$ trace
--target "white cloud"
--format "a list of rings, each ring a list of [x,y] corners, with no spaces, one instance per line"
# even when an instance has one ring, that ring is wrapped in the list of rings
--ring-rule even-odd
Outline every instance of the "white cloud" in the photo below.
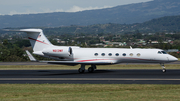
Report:
[[[12,11],[10,11],[8,15],[22,14],[35,14],[42,13],[46,13],[59,12],[63,12],[63,10],[61,9],[52,10],[48,9],[44,9],[44,10],[35,11],[27,10],[23,12],[19,12],[14,10]]]
[[[97,7],[90,7],[92,6],[84,8],[83,7],[75,6],[74,6],[70,9],[65,11],[66,12],[77,12],[87,10],[93,10],[97,9],[110,8],[111,6]]]
[[[23,14],[32,14],[43,13],[41,12],[30,11],[28,10],[24,12],[13,11],[15,10],[11,11],[10,11],[8,15]]]
[[[68,10],[58,9],[54,10],[48,9],[39,8],[41,9],[37,11],[27,10],[23,12],[19,12],[14,10],[9,12],[8,16],[9,15],[22,14],[32,14],[45,13],[60,12],[77,12],[87,10],[104,9],[102,8],[110,8],[111,6],[97,7],[90,7],[92,6],[84,8],[83,7],[75,6],[74,6]]]
[[[56,9],[55,12],[64,12],[64,10],[62,9]]]
[[[40,13],[46,13],[59,12],[64,12],[64,10],[62,9],[50,10],[52,9],[44,9],[42,8]]]

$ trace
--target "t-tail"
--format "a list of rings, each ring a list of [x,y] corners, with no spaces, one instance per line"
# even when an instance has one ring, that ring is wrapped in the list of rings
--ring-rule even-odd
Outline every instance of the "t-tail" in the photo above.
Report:
[[[55,60],[70,61],[74,60],[73,57],[73,51],[72,53],[73,48],[79,48],[81,47],[71,46],[56,46],[52,44],[51,43],[46,37],[43,33],[42,29],[25,29],[15,30],[11,30],[7,29],[6,31],[10,31],[25,32],[27,33],[27,36],[30,41],[31,45],[33,49],[33,54],[34,54],[45,57],[50,58]]]
[[[34,52],[39,52],[46,48],[48,48],[54,45],[51,44],[51,43],[46,37],[43,33],[44,32],[40,29],[21,29],[18,31],[22,32],[26,32],[29,40],[30,40],[30,42]]]

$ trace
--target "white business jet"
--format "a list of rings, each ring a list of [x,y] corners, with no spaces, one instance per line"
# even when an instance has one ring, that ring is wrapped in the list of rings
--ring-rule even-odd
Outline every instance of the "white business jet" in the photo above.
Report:
[[[89,72],[94,72],[95,68],[96,70],[96,65],[109,65],[123,63],[160,63],[163,69],[163,72],[167,72],[164,65],[165,63],[174,62],[178,60],[177,58],[168,54],[164,51],[160,49],[134,49],[130,47],[129,49],[123,48],[81,48],[77,46],[55,46],[50,43],[50,42],[43,33],[44,32],[40,29],[21,29],[17,31],[24,32],[26,32],[32,46],[34,52],[32,53],[34,54],[45,57],[53,59],[58,61],[38,61],[40,62],[46,62],[50,64],[58,64],[69,65],[74,66],[79,64],[82,66],[78,69],[79,73],[84,73],[85,71],[85,66],[88,65],[92,65],[88,69]],[[28,51],[26,51],[31,61],[37,61]]]

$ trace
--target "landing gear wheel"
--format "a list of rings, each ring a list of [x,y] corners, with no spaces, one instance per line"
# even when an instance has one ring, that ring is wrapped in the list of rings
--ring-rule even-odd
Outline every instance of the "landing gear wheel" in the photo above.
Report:
[[[166,69],[161,70],[163,71],[164,74],[166,71]]]
[[[166,71],[165,67],[163,63],[160,64],[162,68],[162,72],[165,73],[166,73]]]
[[[89,67],[88,70],[88,72],[93,73],[94,72],[94,68],[93,67]]]
[[[78,72],[80,73],[84,73],[86,71],[84,69],[80,68],[79,68]]]
[[[79,73],[84,73],[85,71],[85,65],[83,64],[81,64],[81,66],[78,70]]]

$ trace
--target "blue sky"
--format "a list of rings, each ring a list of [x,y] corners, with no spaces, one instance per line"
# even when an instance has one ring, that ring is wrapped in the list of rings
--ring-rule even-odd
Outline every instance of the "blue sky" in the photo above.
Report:
[[[153,0],[0,0],[0,15],[5,15],[22,14],[32,14],[41,13],[58,12],[76,12],[85,10],[100,9],[105,8],[112,7],[120,5],[124,5],[133,3],[137,3],[151,1]]]

